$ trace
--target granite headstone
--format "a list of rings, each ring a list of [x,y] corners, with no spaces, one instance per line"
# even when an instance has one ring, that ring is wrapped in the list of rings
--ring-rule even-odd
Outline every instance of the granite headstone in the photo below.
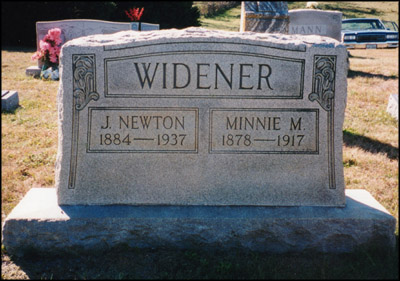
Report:
[[[36,36],[37,48],[39,48],[39,43],[47,33],[49,29],[57,28],[61,29],[61,37],[63,44],[68,41],[73,39],[85,36],[97,34],[109,34],[114,33],[125,30],[137,30],[132,23],[115,22],[103,21],[99,20],[77,19],[70,19],[72,20],[48,21],[40,21],[36,22]]]
[[[4,111],[11,111],[15,109],[19,106],[19,101],[18,92],[16,91],[2,90],[1,97],[1,110]]]
[[[398,94],[392,94],[389,96],[388,105],[386,111],[392,116],[396,119],[398,120],[398,114],[399,116],[398,110],[399,112],[398,101]]]
[[[61,34],[62,44],[63,44],[69,40],[84,36],[98,34],[109,34],[125,30],[138,30],[138,23],[134,22],[131,23],[115,22],[97,20],[79,19],[69,19],[71,20],[49,21],[40,21],[36,22],[36,34],[37,50],[39,50],[40,42],[44,37],[50,29],[56,28],[60,28],[62,32]],[[38,60],[38,66],[31,66],[26,69],[26,75],[30,76],[39,77],[41,69],[44,63]]]
[[[289,16],[290,20],[289,27],[289,34],[316,35],[327,36],[335,39],[341,42],[341,34],[342,12],[336,11],[325,11],[313,9],[297,9],[295,10],[289,10]]]
[[[289,26],[289,18],[288,11],[287,2],[277,1],[276,2],[272,1],[271,2],[265,1],[242,1],[241,11],[240,32],[247,31],[266,33],[278,33],[287,34]]]
[[[396,220],[365,190],[344,190],[342,155],[342,128],[346,103],[347,73],[347,50],[341,43],[328,37],[239,32],[212,31],[199,28],[143,32],[124,31],[110,35],[95,35],[71,40],[63,46],[61,54],[61,76],[58,97],[59,127],[59,142],[56,167],[56,188],[32,188],[8,216],[3,227],[3,242],[9,254],[18,255],[33,249],[57,252],[71,250],[75,251],[106,250],[119,245],[139,248],[168,247],[186,249],[240,249],[277,253],[310,251],[336,253],[351,252],[365,245],[378,245],[382,249],[394,249]]]
[[[157,31],[142,33],[123,32],[110,36],[92,36],[67,42],[62,49],[62,79],[58,99],[60,115],[60,130],[56,180],[60,204],[146,204],[215,205],[306,206],[344,206],[345,202],[342,157],[342,128],[346,97],[346,71],[337,72],[337,68],[347,70],[347,52],[345,47],[332,40],[315,37],[303,42],[301,37],[290,37],[218,32],[192,28],[184,30]],[[290,38],[292,45],[285,42]]]
[[[160,29],[159,24],[156,24],[144,23],[145,22],[141,23],[141,27],[140,30],[143,31],[147,31],[158,30]]]

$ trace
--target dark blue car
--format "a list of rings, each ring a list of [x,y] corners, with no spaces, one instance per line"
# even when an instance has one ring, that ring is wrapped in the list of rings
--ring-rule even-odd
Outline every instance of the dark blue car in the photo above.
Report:
[[[398,47],[399,38],[398,37],[398,27],[396,23],[392,22],[386,22],[386,27],[380,19],[372,18],[354,18],[350,19],[342,19],[342,42],[349,48],[365,48],[369,49],[384,48],[394,48]]]

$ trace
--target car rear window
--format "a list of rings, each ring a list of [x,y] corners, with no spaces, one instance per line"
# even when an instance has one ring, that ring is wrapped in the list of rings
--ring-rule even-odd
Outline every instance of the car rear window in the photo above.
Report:
[[[384,26],[378,21],[352,21],[350,22],[342,22],[342,29],[345,30],[356,30],[375,29],[384,29]]]
[[[392,31],[398,31],[398,27],[396,23],[395,22],[387,21],[383,21],[383,22],[385,25],[385,27]]]

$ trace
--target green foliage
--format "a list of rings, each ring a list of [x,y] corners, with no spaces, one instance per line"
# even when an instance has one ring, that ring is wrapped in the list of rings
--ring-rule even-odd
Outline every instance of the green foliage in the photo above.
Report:
[[[318,5],[317,9],[321,10],[332,11],[339,11],[343,13],[342,18],[359,18],[368,17],[379,18],[385,20],[394,21],[398,23],[398,10],[394,9],[394,2],[386,2],[384,3],[376,1],[360,2],[340,2],[338,1],[334,2],[330,2],[320,1]],[[288,9],[306,9],[306,2],[288,2]],[[392,7],[390,3],[392,3]]]
[[[200,13],[201,16],[208,17],[212,17],[220,14],[231,8],[236,7],[241,5],[241,1],[208,1],[206,2],[198,1],[193,4],[199,9]]]
[[[291,9],[305,9],[306,7],[306,3],[308,2],[299,2],[301,1],[297,2],[297,1],[295,2],[286,2],[288,3],[288,7],[289,11]]]
[[[160,29],[177,28],[183,28],[191,26],[200,26],[199,20],[200,14],[198,9],[192,5],[193,1],[184,1],[180,2],[174,1],[156,2],[150,1],[146,2],[124,1],[105,2],[99,1],[58,1],[50,2],[11,1],[2,3],[1,17],[2,25],[2,46],[27,46],[36,48],[36,21],[53,21],[69,19],[88,19],[123,22],[130,22],[129,18],[125,15],[125,10],[135,7],[144,7],[144,11],[141,21],[144,22],[160,24]],[[14,24],[17,22],[24,24]]]
[[[139,8],[145,8],[141,20],[142,22],[155,23],[160,24],[160,29],[179,28],[184,28],[190,26],[199,26],[200,24],[198,20],[200,16],[199,10],[195,7],[193,7],[193,1],[155,1],[114,1],[117,8],[111,19],[114,21],[129,21],[124,11],[134,7]]]
[[[83,1],[56,1],[52,2],[12,1],[2,2],[1,18],[2,24],[2,46],[25,46],[36,47],[36,21],[52,21],[70,19],[95,19],[110,20],[110,15],[116,11],[116,5],[112,2],[93,1],[89,2]],[[18,20],[20,24],[13,24]]]
[[[240,24],[241,6],[237,6],[235,7],[220,13],[217,15],[213,17],[207,17],[201,16],[200,21],[201,21],[201,25],[203,28],[220,30],[233,31],[239,31]]]

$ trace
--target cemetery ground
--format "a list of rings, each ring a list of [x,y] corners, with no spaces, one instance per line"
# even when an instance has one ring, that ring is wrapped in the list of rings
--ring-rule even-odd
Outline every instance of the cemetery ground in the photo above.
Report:
[[[392,252],[381,252],[378,245],[370,249],[360,249],[352,254],[330,255],[306,253],[278,255],[238,251],[222,252],[164,249],[127,249],[123,246],[112,251],[88,254],[74,253],[51,255],[44,253],[32,252],[22,258],[11,256],[2,245],[2,279],[214,279],[398,279],[399,198],[398,193],[398,121],[385,112],[390,94],[398,93],[398,48],[377,50],[351,50],[346,113],[345,112],[343,160],[346,189],[365,189],[396,218],[396,249]],[[59,82],[38,80],[25,75],[25,69],[34,63],[30,59],[34,49],[8,48],[2,50],[2,90],[17,90],[21,106],[13,112],[2,112],[2,222],[31,187],[54,187],[54,171],[58,142],[57,114],[56,98]],[[322,6],[331,5],[330,9],[340,10],[348,17],[379,17],[386,20],[398,20],[397,2],[326,2],[320,2]],[[202,18],[203,27],[239,31],[240,6],[213,18]],[[305,7],[294,7],[298,2],[290,2],[289,9]],[[221,27],[215,27],[222,22]]]
[[[212,279],[315,278],[319,279],[338,278],[358,278],[387,279],[398,278],[398,222],[396,228],[397,247],[394,253],[380,253],[378,244],[375,249],[361,249],[355,253],[346,255],[325,255],[297,254],[275,255],[256,253],[190,251],[166,249],[123,249],[89,255],[71,254],[54,256],[33,252],[21,259],[7,254],[7,250],[2,247],[2,279],[72,279],[177,278]],[[344,149],[343,162],[347,189],[366,189],[398,220],[398,122],[385,111],[389,96],[393,93],[398,93],[398,49],[383,49],[381,50],[350,50],[350,69],[348,75],[348,94],[344,128]],[[59,81],[44,81],[25,76],[25,69],[32,64],[30,58],[34,51],[30,49],[4,49],[2,53],[2,89],[18,90],[21,107],[12,112],[2,112],[2,222],[31,187],[54,187],[54,167],[57,149],[57,115],[56,98]]]
[[[390,21],[394,21],[398,24],[398,2],[375,2],[371,1],[365,2],[328,2],[318,2],[318,8],[322,10],[326,10],[339,11],[343,13],[343,18],[364,18],[362,17],[370,18],[377,17],[383,20]],[[200,19],[202,27],[210,29],[220,29],[230,31],[239,31],[240,21],[241,5],[218,13],[211,17],[200,16]],[[288,2],[288,9],[304,9],[306,6],[306,2]]]

